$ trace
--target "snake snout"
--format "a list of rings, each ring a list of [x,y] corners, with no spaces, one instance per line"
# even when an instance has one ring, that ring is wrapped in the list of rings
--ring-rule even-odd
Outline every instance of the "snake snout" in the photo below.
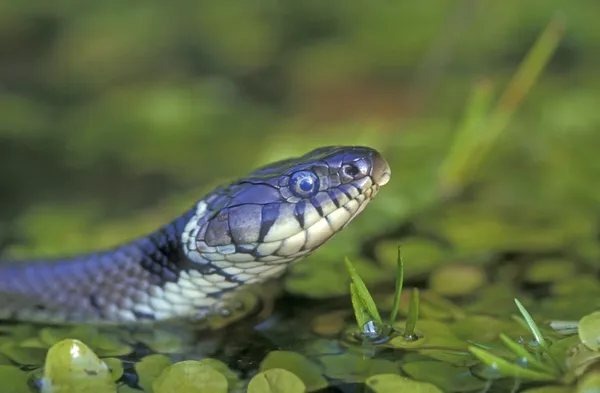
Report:
[[[391,169],[389,165],[379,152],[373,152],[372,157],[371,176],[375,184],[382,186],[388,183],[391,177]]]

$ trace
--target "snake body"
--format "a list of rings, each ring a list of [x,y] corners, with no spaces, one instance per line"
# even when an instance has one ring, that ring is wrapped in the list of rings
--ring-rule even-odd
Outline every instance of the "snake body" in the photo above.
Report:
[[[151,233],[108,250],[54,260],[0,261],[0,319],[54,323],[133,324],[154,322],[181,318],[204,318],[228,302],[230,297],[250,284],[258,284],[282,275],[290,264],[312,253],[357,216],[390,178],[390,167],[378,152],[371,148],[358,146],[329,146],[314,150],[302,156],[276,162],[258,169],[245,177],[212,191],[182,215]]]

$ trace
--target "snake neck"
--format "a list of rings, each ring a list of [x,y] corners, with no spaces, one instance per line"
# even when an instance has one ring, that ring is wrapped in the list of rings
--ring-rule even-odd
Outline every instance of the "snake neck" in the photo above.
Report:
[[[162,286],[168,282],[177,282],[181,271],[189,269],[191,264],[183,251],[181,236],[184,230],[186,224],[194,214],[194,210],[192,209],[167,224],[147,235],[122,245],[111,253],[116,254],[123,252],[129,255],[135,255],[136,261],[141,267],[151,274],[154,285],[158,285]]]

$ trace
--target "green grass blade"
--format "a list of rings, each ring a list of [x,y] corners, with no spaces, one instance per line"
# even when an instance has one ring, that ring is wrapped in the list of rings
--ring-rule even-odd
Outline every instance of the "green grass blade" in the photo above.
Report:
[[[463,116],[462,122],[458,127],[450,150],[440,168],[440,184],[443,194],[447,195],[451,195],[463,187],[470,168],[470,157],[472,156],[474,149],[477,149],[481,138],[481,130],[487,117],[491,105],[492,95],[492,86],[489,80],[483,79],[480,81],[476,82],[472,89],[470,96],[465,108],[465,112]]]
[[[521,303],[518,299],[514,298],[515,302],[527,324],[528,327],[531,331],[539,345],[545,353],[547,357],[551,360],[553,365],[559,373],[563,369],[557,361],[551,354],[549,351],[549,347],[537,325],[529,313]]]
[[[542,334],[537,325],[529,313],[521,303],[516,297],[514,300],[522,315],[526,322],[528,327],[534,336],[536,340],[542,349],[546,351],[548,350],[548,346]]]
[[[556,381],[557,379],[554,375],[543,372],[528,369],[521,367],[491,353],[475,346],[469,346],[469,351],[480,361],[490,367],[499,370],[504,376],[522,380],[535,381]]]
[[[372,319],[367,310],[359,295],[355,284],[351,282],[350,285],[351,299],[354,312],[358,327],[362,331],[366,323],[372,320]]]
[[[389,325],[391,325],[395,322],[398,312],[402,293],[404,272],[403,267],[403,262],[401,254],[401,248],[399,245],[398,249],[397,260],[397,269],[395,291],[395,295],[391,312],[389,319]]]
[[[540,35],[523,60],[496,104],[487,115],[483,112],[489,107],[489,101],[491,94],[490,88],[485,82],[476,84],[451,150],[441,167],[440,186],[443,194],[447,193],[454,194],[470,181],[488,153],[512,119],[514,114],[548,63],[555,51],[564,33],[564,21],[560,18],[553,18]]]
[[[416,324],[418,319],[419,307],[419,292],[417,288],[413,288],[413,294],[412,292],[411,302],[409,306],[408,314],[404,332],[405,336],[414,336]]]
[[[557,375],[556,370],[552,368],[546,364],[542,363],[535,355],[530,352],[523,346],[517,343],[504,334],[500,334],[500,338],[503,343],[518,357],[526,360],[527,364],[536,369],[542,371],[552,374]]]
[[[482,160],[511,120],[515,112],[548,63],[555,51],[564,33],[564,23],[562,18],[554,17],[538,38],[522,62],[489,116],[487,128],[482,137],[482,142],[471,157],[471,168],[478,168]]]
[[[368,314],[369,316],[369,320],[372,320],[375,324],[379,326],[383,326],[383,322],[380,315],[375,303],[364,283],[358,274],[350,260],[346,256],[345,260],[346,266],[350,275],[351,280],[355,287],[355,291],[357,299],[362,303],[362,305]]]

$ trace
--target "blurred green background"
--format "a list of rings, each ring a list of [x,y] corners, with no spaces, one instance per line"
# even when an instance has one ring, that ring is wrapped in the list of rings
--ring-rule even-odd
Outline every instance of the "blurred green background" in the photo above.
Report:
[[[199,2],[117,1],[89,2],[32,0],[27,2],[5,1],[0,4],[0,221],[6,233],[16,232],[26,240],[14,252],[53,255],[107,247],[154,229],[188,208],[216,184],[244,175],[256,166],[327,144],[367,144],[381,150],[392,166],[392,181],[358,220],[314,257],[335,262],[329,270],[318,270],[320,277],[345,282],[345,278],[332,273],[343,268],[341,255],[361,255],[361,241],[391,231],[406,219],[436,207],[438,175],[475,84],[483,80],[491,86],[494,99],[499,96],[531,46],[553,17],[560,17],[565,29],[555,53],[478,172],[476,181],[486,186],[467,203],[460,228],[448,232],[467,244],[473,236],[498,238],[480,223],[495,222],[495,217],[528,222],[525,231],[536,236],[541,228],[554,231],[552,241],[593,238],[598,213],[600,162],[595,155],[600,142],[600,25],[597,21],[600,4],[595,0],[565,2],[542,0],[381,1],[227,1]],[[533,241],[511,227],[509,234],[518,245]],[[324,294],[347,289],[320,285],[310,291]],[[308,263],[297,268],[303,278],[318,265]],[[441,209],[424,221],[435,223],[449,211]],[[384,276],[363,271],[371,281]]]

